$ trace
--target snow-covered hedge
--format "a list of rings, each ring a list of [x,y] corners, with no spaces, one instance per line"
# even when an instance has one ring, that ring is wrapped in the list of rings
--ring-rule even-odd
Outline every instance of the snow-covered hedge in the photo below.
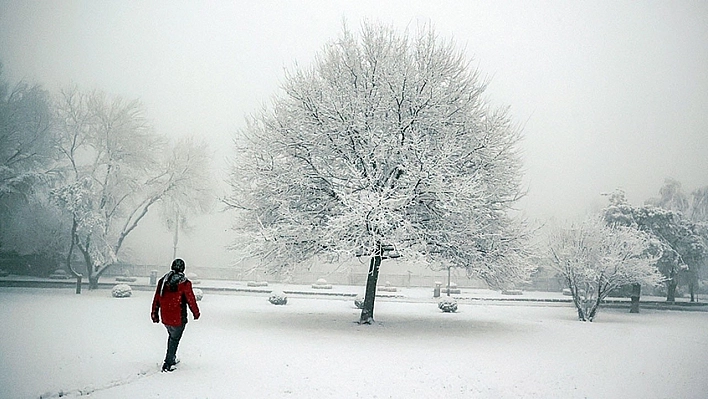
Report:
[[[195,297],[197,301],[201,301],[203,299],[203,295],[204,295],[202,290],[198,288],[194,288],[193,290]]]
[[[384,286],[377,287],[378,292],[379,291],[386,292],[398,292],[397,287],[394,286],[388,281],[387,280]]]
[[[69,276],[65,270],[61,269],[56,269],[49,277],[49,278],[54,279],[67,279],[70,277]]]
[[[452,299],[444,299],[439,302],[438,306],[441,311],[446,312],[456,312],[458,308],[458,305],[456,300]]]
[[[248,287],[263,287],[268,286],[268,283],[265,281],[258,282],[256,281],[251,281],[247,282],[247,284]]]
[[[323,278],[319,278],[316,283],[312,284],[312,288],[317,289],[332,289],[332,285],[327,283],[327,281]]]
[[[275,292],[269,296],[268,301],[273,304],[276,305],[286,305],[287,303],[287,298],[284,293],[279,292],[275,293]]]
[[[505,289],[501,291],[502,296],[503,295],[523,295],[523,291],[518,289]]]
[[[116,298],[121,298],[130,297],[132,294],[132,288],[127,284],[118,284],[113,287],[112,292],[112,296]]]

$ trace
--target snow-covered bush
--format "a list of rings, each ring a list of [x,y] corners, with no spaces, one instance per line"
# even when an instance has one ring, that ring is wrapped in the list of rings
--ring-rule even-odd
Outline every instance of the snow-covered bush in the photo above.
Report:
[[[247,284],[248,287],[263,287],[268,286],[268,283],[265,281],[251,281],[247,282]]]
[[[458,305],[456,300],[452,299],[444,299],[439,302],[438,306],[440,310],[447,313],[450,312],[456,312],[458,308]]]
[[[114,279],[119,282],[134,282],[138,279],[136,278],[131,276],[125,275],[127,276],[118,276]]]
[[[118,284],[113,287],[112,292],[112,296],[116,298],[121,298],[130,297],[132,294],[132,288],[127,284]]]
[[[364,303],[364,297],[360,295],[357,295],[354,300],[354,303],[357,309],[363,309]]]
[[[579,223],[556,228],[549,237],[548,257],[552,266],[564,276],[580,321],[593,321],[602,302],[611,291],[628,284],[639,283],[650,285],[658,285],[662,280],[662,276],[656,266],[657,257],[652,254],[653,245],[652,238],[645,233],[631,227],[617,226],[608,226],[601,218],[590,218]]]
[[[202,290],[198,288],[194,288],[193,290],[195,297],[197,301],[201,301],[203,299],[203,295],[204,295]]]
[[[323,278],[319,278],[316,283],[312,284],[312,288],[317,289],[332,289],[332,285],[327,283],[327,281]]]
[[[523,291],[518,289],[505,289],[501,291],[502,296],[503,295],[523,295]]]
[[[9,275],[10,274],[6,271],[2,269],[0,269],[0,277],[5,277]]]
[[[271,303],[275,305],[286,305],[287,303],[287,298],[284,293],[280,292],[274,292],[269,296],[268,301]]]
[[[49,278],[54,279],[68,279],[69,277],[65,270],[61,269],[56,269],[49,277]]]
[[[378,291],[387,292],[397,292],[397,287],[393,286],[390,282],[391,281],[386,281],[384,286],[380,287],[377,288]]]

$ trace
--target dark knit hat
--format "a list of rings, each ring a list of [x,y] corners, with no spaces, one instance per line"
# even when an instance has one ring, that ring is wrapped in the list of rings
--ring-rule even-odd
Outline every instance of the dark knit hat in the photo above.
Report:
[[[171,266],[171,270],[182,273],[185,269],[185,262],[181,259],[178,258],[173,261]]]

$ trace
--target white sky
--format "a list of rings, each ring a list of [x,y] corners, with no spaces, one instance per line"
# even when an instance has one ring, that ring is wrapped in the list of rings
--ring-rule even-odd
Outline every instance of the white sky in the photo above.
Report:
[[[519,206],[532,218],[572,218],[606,204],[600,193],[623,187],[631,201],[638,204],[657,193],[666,176],[680,180],[688,191],[708,183],[708,2],[702,1],[373,1],[108,1],[100,0],[70,1],[0,0],[0,59],[11,82],[23,79],[54,89],[74,83],[85,89],[97,88],[129,98],[141,98],[157,130],[174,137],[191,134],[208,138],[220,159],[230,154],[230,136],[243,124],[244,116],[255,111],[277,91],[285,68],[310,62],[321,47],[340,33],[343,19],[356,28],[363,18],[392,24],[401,29],[419,22],[431,22],[442,36],[453,37],[492,82],[487,93],[494,105],[510,105],[513,118],[524,127],[524,155],[528,196]]]

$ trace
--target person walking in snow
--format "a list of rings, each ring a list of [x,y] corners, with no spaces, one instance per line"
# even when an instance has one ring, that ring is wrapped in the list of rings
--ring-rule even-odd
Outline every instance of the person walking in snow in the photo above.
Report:
[[[151,318],[154,323],[160,323],[160,317],[168,332],[167,351],[161,371],[173,371],[177,363],[176,352],[187,322],[187,306],[191,311],[195,320],[199,319],[200,313],[192,287],[192,283],[184,275],[185,265],[183,259],[176,259],[172,262],[171,270],[158,281],[152,305]]]

